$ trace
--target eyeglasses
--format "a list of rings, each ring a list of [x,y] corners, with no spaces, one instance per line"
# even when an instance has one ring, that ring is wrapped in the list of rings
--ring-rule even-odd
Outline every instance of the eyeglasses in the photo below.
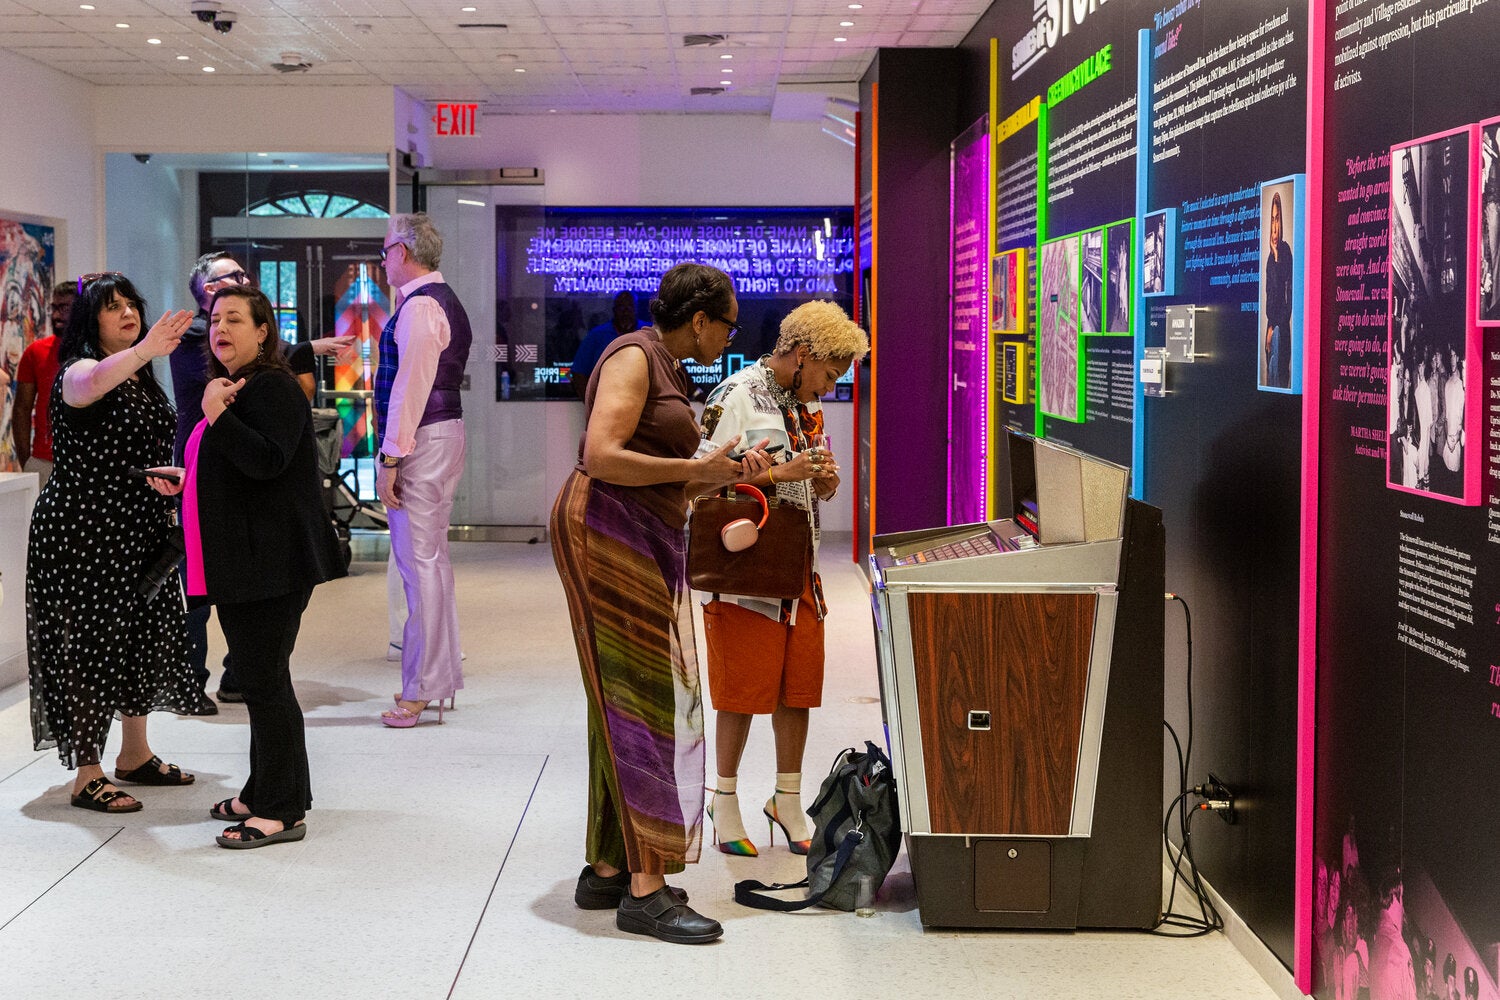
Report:
[[[394,247],[399,246],[406,246],[402,241],[395,241],[382,247],[380,254],[380,258],[382,262],[386,261],[388,252]]]
[[[206,278],[204,282],[205,287],[210,284],[217,284],[227,282],[232,282],[238,285],[243,285],[249,283],[249,275],[243,270],[235,270],[211,277]]]
[[[94,272],[81,275],[78,279],[76,289],[76,294],[81,295],[86,287],[93,282],[104,277],[114,277],[123,278],[124,276],[119,272],[108,271],[104,272]]]
[[[737,335],[740,329],[739,325],[721,316],[713,317],[719,322],[724,323],[728,329],[728,334],[726,340],[726,344],[732,342]]]

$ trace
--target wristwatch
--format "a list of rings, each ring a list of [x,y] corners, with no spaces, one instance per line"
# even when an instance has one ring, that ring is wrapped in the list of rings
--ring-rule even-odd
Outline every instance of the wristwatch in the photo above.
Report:
[[[397,468],[401,463],[404,457],[396,456],[388,456],[383,451],[378,454],[378,460],[379,464],[387,468]]]

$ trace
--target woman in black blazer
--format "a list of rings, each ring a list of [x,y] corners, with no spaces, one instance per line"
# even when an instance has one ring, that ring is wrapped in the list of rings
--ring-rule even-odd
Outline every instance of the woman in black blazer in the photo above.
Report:
[[[334,534],[321,498],[309,406],[282,353],[272,306],[264,293],[247,286],[227,286],[213,296],[208,337],[211,379],[203,396],[204,416],[185,447],[185,470],[153,469],[179,475],[180,484],[158,476],[149,480],[161,493],[183,493],[183,524],[188,553],[187,593],[215,604],[251,720],[250,774],[239,796],[218,802],[210,811],[214,819],[237,822],[216,839],[221,846],[238,850],[303,839],[311,794],[302,713],[292,685],[289,662],[303,613],[315,585],[345,574]]]

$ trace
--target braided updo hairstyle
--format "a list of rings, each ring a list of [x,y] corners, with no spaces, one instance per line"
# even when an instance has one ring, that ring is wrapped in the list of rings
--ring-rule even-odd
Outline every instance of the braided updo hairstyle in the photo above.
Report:
[[[656,327],[663,332],[677,329],[689,323],[700,309],[713,317],[725,317],[734,295],[733,280],[723,271],[707,265],[687,262],[675,266],[663,275],[657,295],[648,305]]]

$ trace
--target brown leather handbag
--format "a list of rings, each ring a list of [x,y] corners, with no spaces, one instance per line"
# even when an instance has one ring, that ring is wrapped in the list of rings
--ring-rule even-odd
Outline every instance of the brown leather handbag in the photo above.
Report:
[[[731,491],[699,497],[693,501],[690,520],[687,559],[689,581],[694,590],[775,599],[795,599],[802,595],[811,576],[813,555],[811,526],[807,513],[799,508],[769,499],[752,487],[739,487],[735,490],[754,490],[753,496]],[[734,525],[727,537],[741,540],[748,529],[740,521],[750,521],[756,532],[753,544],[734,552],[725,546],[725,527]]]

